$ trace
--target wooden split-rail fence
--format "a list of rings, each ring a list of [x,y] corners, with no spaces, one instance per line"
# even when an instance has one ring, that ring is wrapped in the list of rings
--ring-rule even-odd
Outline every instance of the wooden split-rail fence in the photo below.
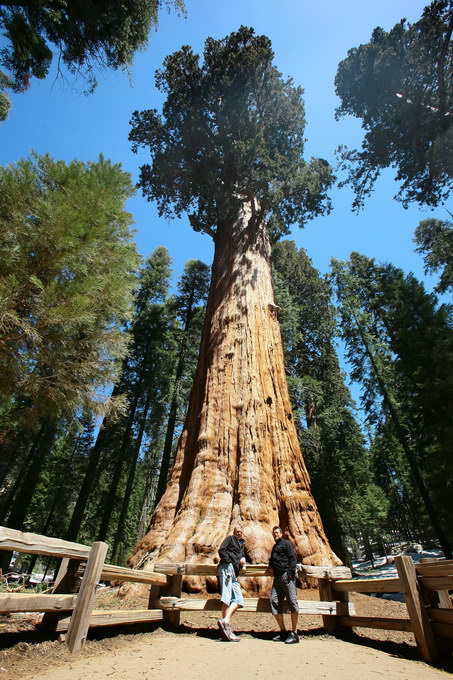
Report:
[[[183,576],[216,576],[217,569],[215,564],[176,564],[158,563],[154,565],[155,571],[149,572],[106,564],[107,543],[97,542],[90,547],[62,540],[0,527],[0,549],[63,558],[51,594],[0,593],[0,614],[19,612],[45,612],[40,626],[62,633],[71,652],[77,652],[85,641],[90,627],[143,622],[163,621],[174,626],[180,625],[180,612],[220,610],[220,600],[216,598],[203,599],[182,597]],[[366,580],[351,579],[351,571],[345,567],[326,567],[298,565],[298,577],[314,579],[318,583],[319,600],[299,600],[300,615],[321,615],[326,631],[332,634],[353,627],[408,631],[413,633],[421,657],[428,663],[435,663],[442,652],[451,653],[453,645],[453,606],[450,594],[453,590],[453,560],[423,561],[415,565],[409,556],[396,556],[395,561],[398,577]],[[134,610],[94,610],[96,588],[100,581],[115,581],[143,583],[150,586],[148,609]],[[364,593],[403,593],[407,609],[408,618],[358,617],[349,596],[351,592]],[[245,598],[242,612],[270,612],[269,598]],[[271,576],[266,565],[250,565],[239,573],[239,577],[255,578]]]

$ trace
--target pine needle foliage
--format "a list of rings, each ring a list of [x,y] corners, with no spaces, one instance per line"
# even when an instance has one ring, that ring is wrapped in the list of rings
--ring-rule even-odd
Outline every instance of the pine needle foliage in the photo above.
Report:
[[[399,269],[389,264],[378,264],[372,259],[353,252],[348,262],[332,261],[333,278],[340,307],[342,336],[347,345],[349,361],[352,367],[352,377],[361,383],[363,391],[362,404],[372,424],[381,430],[392,425],[394,435],[406,458],[415,492],[422,498],[431,524],[446,554],[451,554],[453,533],[451,520],[453,473],[451,450],[453,443],[453,430],[450,409],[453,392],[453,334],[451,306],[438,304],[436,296],[426,292],[423,285],[412,274],[406,275]]]
[[[453,290],[453,222],[434,219],[428,219],[420,222],[416,229],[414,240],[417,245],[416,251],[424,257],[425,269],[425,274],[439,274],[439,281],[435,289],[439,293],[446,293]]]
[[[157,28],[159,11],[164,5],[168,10],[172,6],[181,13],[185,13],[183,0],[85,0],[24,0],[12,1],[4,0],[0,6],[0,27],[7,42],[0,52],[0,64],[7,69],[10,75],[7,85],[17,92],[26,90],[32,77],[43,79],[48,74],[55,52],[58,57],[58,68],[62,62],[73,75],[82,75],[86,80],[90,92],[96,87],[96,70],[100,68],[116,69],[130,65],[136,51],[146,46],[151,28]]]
[[[55,161],[49,156],[35,156],[0,169],[0,247],[2,254],[0,262],[0,380],[2,399],[23,402],[36,423],[41,418],[56,418],[77,408],[95,409],[105,400],[103,389],[116,376],[117,364],[127,350],[123,324],[131,314],[134,271],[139,263],[131,238],[131,215],[124,210],[124,203],[134,192],[130,176],[118,166],[101,157],[93,163]]]
[[[337,333],[336,312],[331,300],[332,294],[328,281],[316,270],[304,249],[297,250],[295,242],[284,240],[273,246],[273,276],[277,302],[281,308],[281,323],[285,362],[292,405],[296,420],[302,449],[310,474],[313,492],[331,545],[346,563],[350,558],[347,548],[365,532],[371,537],[377,534],[382,527],[375,509],[375,500],[379,493],[374,487],[370,458],[360,426],[356,419],[354,403],[340,368],[335,346]],[[378,515],[382,519],[386,515],[384,502]]]

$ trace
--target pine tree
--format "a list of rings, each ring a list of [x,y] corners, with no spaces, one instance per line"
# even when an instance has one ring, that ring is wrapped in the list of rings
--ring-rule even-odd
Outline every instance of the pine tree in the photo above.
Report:
[[[134,316],[126,330],[130,344],[128,357],[123,361],[121,372],[112,393],[116,398],[127,399],[124,414],[118,418],[105,418],[89,458],[85,474],[67,533],[68,540],[76,540],[82,523],[95,480],[100,477],[96,494],[94,527],[100,541],[106,538],[112,514],[115,510],[120,494],[118,490],[124,468],[129,461],[134,467],[134,457],[139,456],[141,440],[137,442],[141,421],[146,422],[150,405],[150,393],[154,409],[159,401],[159,393],[153,394],[156,380],[162,380],[162,375],[170,373],[167,365],[163,368],[162,363],[166,358],[167,352],[166,347],[170,317],[164,302],[168,292],[171,260],[167,250],[160,246],[155,250],[139,273],[138,286],[135,297]]]
[[[158,483],[155,498],[155,503],[159,501],[165,489],[171,464],[177,419],[183,400],[184,382],[191,384],[198,352],[209,284],[209,268],[200,261],[191,260],[186,263],[184,272],[178,284],[178,291],[174,302],[175,310],[180,326],[177,341],[177,362],[173,385],[164,445]]]
[[[64,64],[71,73],[85,76],[89,91],[93,91],[97,83],[95,75],[96,67],[123,68],[131,64],[135,51],[146,45],[151,27],[157,26],[159,10],[164,0],[148,0],[144,3],[136,0],[101,2],[87,2],[42,0],[35,2],[28,0],[2,0],[0,7],[0,25],[5,42],[0,55],[0,62],[12,75],[0,71],[0,120],[6,118],[11,104],[3,90],[10,88],[17,92],[27,90],[32,76],[41,79],[47,77],[56,49],[59,63]],[[166,7],[173,6],[183,14],[185,10],[183,0],[165,0]]]
[[[425,263],[425,273],[440,273],[439,283],[436,288],[436,292],[443,293],[453,290],[453,223],[449,221],[442,221],[434,219],[428,219],[420,222],[416,229],[414,241],[417,245],[416,252],[423,255]]]
[[[453,117],[453,81],[451,75],[453,60],[452,37],[453,25],[453,0],[435,0],[423,10],[422,17],[411,26],[404,18],[388,32],[379,27],[375,28],[368,43],[348,50],[348,55],[339,65],[335,80],[336,92],[342,101],[336,116],[352,115],[361,118],[365,136],[360,152],[339,147],[344,167],[350,173],[342,184],[351,183],[356,195],[354,206],[359,209],[370,192],[382,169],[389,167],[397,168],[396,180],[403,182],[396,198],[406,206],[410,202],[434,206],[445,202],[453,185]]]
[[[17,450],[16,482],[6,523],[13,528],[21,529],[45,462],[52,450],[56,437],[77,411],[102,409],[102,392],[106,384],[115,377],[118,363],[125,354],[126,346],[122,325],[131,312],[133,271],[137,264],[136,250],[131,241],[131,215],[124,211],[124,203],[134,192],[130,177],[121,167],[101,158],[96,162],[82,163],[77,161],[67,164],[37,155],[0,170],[0,247],[2,254],[0,265],[0,379],[1,401],[6,407],[2,412],[2,423],[8,427],[2,444],[10,451]],[[22,439],[27,447],[19,446]]]
[[[446,555],[451,555],[451,494],[449,490],[453,479],[449,452],[452,441],[452,429],[448,411],[452,390],[450,362],[453,355],[452,348],[451,310],[447,306],[436,307],[436,297],[426,293],[422,284],[413,277],[390,265],[378,265],[372,260],[353,252],[349,263],[333,262],[333,273],[337,294],[341,307],[343,336],[348,348],[348,357],[353,367],[352,377],[363,384],[363,404],[371,419],[377,423],[390,418],[397,438],[404,454],[436,535]],[[440,486],[439,471],[444,482]]]

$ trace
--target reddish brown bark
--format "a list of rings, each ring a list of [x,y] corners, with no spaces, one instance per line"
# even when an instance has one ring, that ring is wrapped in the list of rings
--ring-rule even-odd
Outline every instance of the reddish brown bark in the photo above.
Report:
[[[339,564],[339,559],[331,552],[310,488],[310,481],[299,446],[288,394],[280,330],[272,285],[269,241],[265,225],[256,217],[249,203],[245,205],[237,221],[223,226],[217,233],[211,285],[198,365],[183,433],[177,451],[174,468],[166,490],[153,515],[147,535],[139,544],[130,560],[131,567],[149,569],[153,561],[198,562],[216,561],[218,546],[237,522],[243,525],[250,559],[253,563],[267,562],[273,542],[271,528],[280,523],[296,547],[299,561],[312,564]]]

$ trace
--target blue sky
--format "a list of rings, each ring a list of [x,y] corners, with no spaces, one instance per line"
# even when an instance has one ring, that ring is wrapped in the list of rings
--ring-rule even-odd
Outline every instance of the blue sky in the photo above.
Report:
[[[334,111],[338,104],[333,83],[338,63],[345,57],[348,49],[369,40],[374,27],[379,25],[388,30],[404,16],[411,22],[417,21],[428,0],[382,0],[378,3],[364,0],[325,0],[317,3],[311,0],[234,0],[186,0],[187,18],[162,10],[158,31],[151,34],[148,49],[137,54],[129,74],[105,71],[98,74],[99,86],[91,96],[82,95],[83,83],[67,75],[67,81],[57,78],[55,70],[45,81],[32,81],[29,92],[13,96],[13,109],[8,120],[0,124],[0,163],[4,165],[26,156],[32,148],[39,153],[49,152],[56,159],[93,160],[101,153],[119,163],[137,179],[139,163],[146,160],[146,155],[134,156],[127,140],[132,111],[161,106],[162,98],[154,86],[154,73],[167,55],[188,43],[200,54],[206,37],[222,38],[242,25],[251,26],[271,39],[275,53],[275,63],[285,76],[290,76],[305,89],[307,156],[321,156],[334,163],[334,150],[340,143],[357,148],[362,137],[360,122],[352,117],[335,122]],[[432,216],[448,220],[445,208],[425,212],[414,206],[407,210],[392,199],[398,189],[391,171],[386,171],[377,183],[374,193],[358,216],[351,212],[352,195],[348,189],[331,191],[334,209],[330,215],[312,220],[304,230],[295,229],[292,235],[298,246],[306,248],[315,265],[323,272],[328,271],[330,258],[346,259],[353,250],[392,263],[425,279],[430,290],[436,280],[423,277],[423,259],[413,251],[412,234],[418,222]],[[138,194],[129,203],[128,208],[134,214],[137,245],[142,255],[147,255],[159,245],[167,246],[173,258],[175,276],[180,275],[186,259],[199,258],[210,264],[212,259],[212,245],[207,235],[193,233],[186,219],[169,221],[158,218],[155,208]]]

